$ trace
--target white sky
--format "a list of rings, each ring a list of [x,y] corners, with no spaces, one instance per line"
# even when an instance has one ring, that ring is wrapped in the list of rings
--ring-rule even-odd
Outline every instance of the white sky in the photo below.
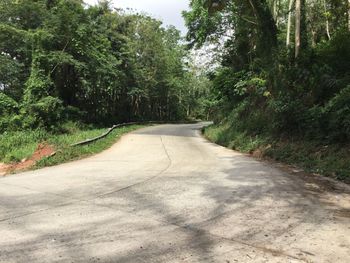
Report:
[[[163,21],[165,25],[173,25],[177,27],[181,31],[184,36],[186,32],[186,27],[185,27],[181,12],[188,9],[189,0],[112,0],[114,7],[121,8],[131,8],[136,10],[140,12],[145,12],[155,18],[159,19]],[[98,2],[98,0],[83,0],[89,4],[94,4]]]

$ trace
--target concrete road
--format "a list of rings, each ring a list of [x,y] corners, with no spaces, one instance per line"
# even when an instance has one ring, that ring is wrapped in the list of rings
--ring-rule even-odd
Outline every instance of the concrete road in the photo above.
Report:
[[[162,125],[142,129],[125,136],[109,150],[87,159],[40,170],[15,175],[0,179],[0,262],[167,262],[329,262],[350,262],[350,192],[347,186],[320,178],[288,173],[275,165],[264,163],[208,142],[200,136],[199,130],[204,124],[185,125]]]

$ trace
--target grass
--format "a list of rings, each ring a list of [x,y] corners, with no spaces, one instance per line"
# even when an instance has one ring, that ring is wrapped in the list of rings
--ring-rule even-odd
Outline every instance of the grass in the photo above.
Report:
[[[275,160],[302,168],[308,172],[317,173],[350,183],[350,145],[344,145],[334,144],[326,145],[323,141],[298,139],[294,138],[280,138],[269,135],[262,134],[251,136],[245,132],[239,131],[233,126],[225,122],[218,125],[213,125],[208,127],[204,130],[204,134],[209,140],[226,147],[245,153],[252,153],[256,151],[260,152],[262,157],[271,158]]]
[[[0,162],[8,163],[17,162],[32,155],[36,148],[39,143],[47,140],[50,138],[50,134],[43,130],[36,130],[32,131],[26,131],[6,132],[0,135]]]
[[[111,132],[107,137],[90,144],[82,146],[70,147],[71,144],[91,138],[97,137],[106,131],[106,128],[79,127],[79,125],[69,124],[62,128],[66,132],[59,134],[49,133],[49,132],[42,130],[6,132],[0,136],[0,162],[9,163],[18,162],[25,158],[30,157],[34,152],[39,144],[44,142],[55,147],[57,154],[51,157],[43,159],[36,164],[35,168],[54,165],[86,157],[100,152],[112,146],[122,135],[139,128],[144,127],[144,125],[133,125],[131,126],[118,128]]]

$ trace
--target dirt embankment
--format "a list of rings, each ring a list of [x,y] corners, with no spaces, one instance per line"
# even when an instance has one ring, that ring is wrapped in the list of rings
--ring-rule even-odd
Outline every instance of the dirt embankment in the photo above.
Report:
[[[22,160],[21,162],[9,164],[0,163],[0,176],[3,176],[17,171],[21,171],[26,170],[30,168],[35,165],[36,162],[46,157],[54,156],[55,152],[54,147],[46,143],[42,143],[38,145],[38,146],[34,153],[33,153],[31,157]]]

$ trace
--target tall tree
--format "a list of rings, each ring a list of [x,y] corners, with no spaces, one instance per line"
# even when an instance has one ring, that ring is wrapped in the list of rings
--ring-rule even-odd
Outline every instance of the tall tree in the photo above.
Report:
[[[350,0],[348,0],[348,9],[347,7],[348,13],[348,29],[350,32]]]
[[[287,31],[286,42],[286,46],[289,47],[290,45],[291,26],[292,24],[292,11],[293,5],[295,1],[296,0],[289,0],[288,12],[288,16]]]
[[[295,9],[295,55],[296,59],[300,55],[301,51],[305,49],[308,45],[307,35],[306,20],[306,0],[296,0]]]
[[[331,40],[330,28],[329,21],[329,13],[327,9],[327,5],[326,0],[323,0],[324,12],[325,16],[326,32],[328,39]]]
[[[298,57],[300,53],[301,43],[301,1],[303,0],[296,0],[295,11],[295,55],[296,59]]]

